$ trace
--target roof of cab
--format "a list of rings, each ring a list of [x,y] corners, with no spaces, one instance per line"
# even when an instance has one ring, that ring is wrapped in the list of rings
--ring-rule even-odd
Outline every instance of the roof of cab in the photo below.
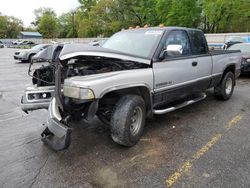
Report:
[[[166,26],[162,27],[145,27],[147,28],[143,27],[130,29],[126,29],[122,30],[122,32],[126,32],[141,31],[139,30],[143,31],[158,30],[166,31],[179,29],[186,30],[191,30],[202,31],[202,30],[194,28],[181,27],[171,26]]]

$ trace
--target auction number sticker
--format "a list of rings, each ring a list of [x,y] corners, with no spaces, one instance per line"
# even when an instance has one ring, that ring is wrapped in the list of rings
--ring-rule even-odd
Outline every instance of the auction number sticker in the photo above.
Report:
[[[151,31],[146,31],[145,34],[148,35],[160,35],[164,32],[160,30],[149,30]]]

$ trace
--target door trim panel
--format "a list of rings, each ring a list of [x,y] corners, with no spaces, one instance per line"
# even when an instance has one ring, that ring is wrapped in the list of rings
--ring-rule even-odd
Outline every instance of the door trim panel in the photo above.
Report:
[[[176,88],[190,84],[197,83],[195,82],[201,81],[207,79],[212,79],[212,78],[220,75],[223,73],[217,73],[215,74],[199,78],[185,82],[177,84],[164,87],[155,88],[154,91],[155,93],[164,91],[170,89]],[[162,83],[158,84],[159,85]]]
[[[215,74],[197,79],[183,83],[177,84],[172,86],[164,87],[157,89],[154,90],[153,99],[154,103],[154,107],[156,107],[173,102],[181,99],[186,97],[191,94],[204,91],[208,89],[213,86],[212,82],[213,84],[214,79],[219,80],[216,78],[220,78],[222,75],[222,73],[219,73]]]

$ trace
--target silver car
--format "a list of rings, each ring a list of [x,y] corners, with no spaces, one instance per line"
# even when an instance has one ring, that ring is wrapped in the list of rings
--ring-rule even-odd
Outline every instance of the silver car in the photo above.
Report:
[[[45,49],[51,45],[49,44],[40,44],[35,46],[30,49],[20,50],[15,52],[14,55],[14,59],[16,60],[20,60],[22,62],[31,62],[32,57],[40,51]]]
[[[0,41],[0,48],[4,48],[4,44]]]
[[[242,62],[241,69],[241,74],[250,74],[250,43],[238,43],[240,44],[235,44],[229,47],[227,50],[240,50],[242,54],[242,60],[241,64]]]

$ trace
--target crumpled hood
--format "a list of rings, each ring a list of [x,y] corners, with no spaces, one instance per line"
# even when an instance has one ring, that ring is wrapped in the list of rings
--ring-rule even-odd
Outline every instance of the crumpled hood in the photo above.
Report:
[[[128,54],[113,50],[101,47],[98,47],[85,44],[65,44],[59,56],[59,59],[62,60],[66,60],[74,57],[81,56],[91,56],[102,57],[118,59],[127,60],[142,63],[149,64],[152,62],[148,59],[142,58],[141,57],[133,56]]]
[[[34,55],[32,59],[34,60],[41,59],[45,61],[49,61],[53,59],[53,55],[55,51],[58,46],[57,44],[53,45],[52,45],[48,47],[41,51],[40,51],[35,55]]]
[[[117,51],[100,47],[92,46],[88,44],[81,44],[74,43],[70,44],[56,44],[51,46],[40,52],[35,56],[32,58],[34,59],[53,60],[55,55],[55,51],[57,50],[60,45],[62,48],[58,57],[62,61],[70,59],[75,57],[82,56],[102,57],[132,61],[142,63],[150,65],[152,60],[126,54],[118,51]]]

